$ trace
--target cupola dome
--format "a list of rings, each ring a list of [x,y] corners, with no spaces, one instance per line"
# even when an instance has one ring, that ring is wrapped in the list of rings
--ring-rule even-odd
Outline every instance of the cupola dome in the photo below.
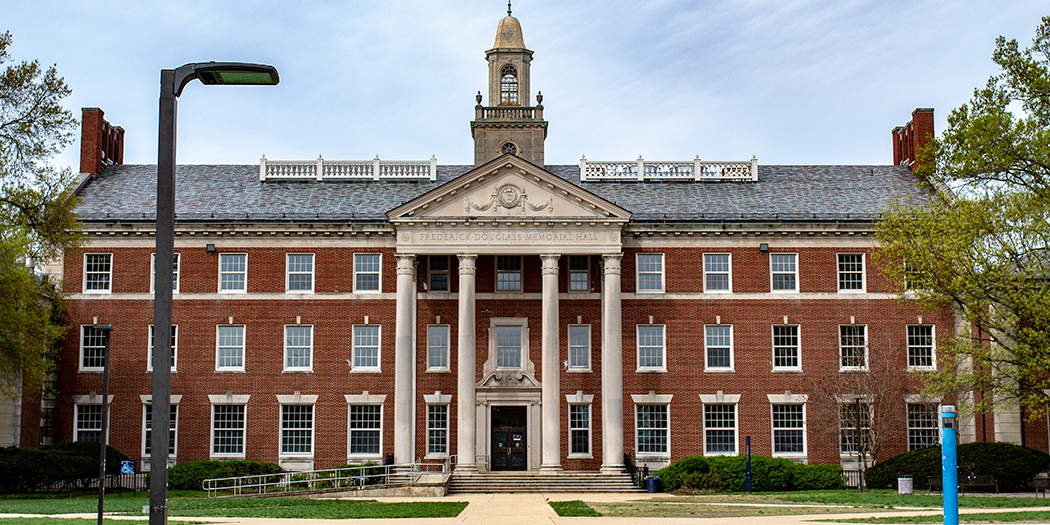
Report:
[[[521,27],[519,20],[512,16],[506,16],[500,20],[494,45],[493,48],[525,48]]]

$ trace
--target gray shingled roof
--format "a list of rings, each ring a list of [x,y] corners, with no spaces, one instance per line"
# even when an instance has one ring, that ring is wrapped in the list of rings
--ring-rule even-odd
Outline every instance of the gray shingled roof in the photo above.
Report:
[[[759,181],[751,183],[635,182],[580,182],[578,165],[547,165],[546,170],[634,213],[632,222],[748,220],[824,220],[869,219],[878,215],[885,206],[901,198],[924,203],[927,197],[908,168],[897,166],[759,166]],[[183,221],[290,221],[386,222],[386,212],[473,169],[469,166],[451,165],[437,167],[437,182],[381,181],[258,181],[258,165],[185,165],[177,167],[177,218]],[[110,167],[81,189],[82,204],[76,209],[84,221],[153,221],[155,214],[156,167],[152,165],[123,165]]]

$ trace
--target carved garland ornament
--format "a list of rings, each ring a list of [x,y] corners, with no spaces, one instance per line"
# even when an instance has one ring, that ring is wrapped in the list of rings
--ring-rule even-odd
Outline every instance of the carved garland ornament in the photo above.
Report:
[[[479,204],[475,203],[468,197],[465,198],[465,207],[464,211],[468,213],[472,210],[485,212],[492,208],[498,203],[500,207],[508,209],[518,208],[525,212],[526,207],[531,210],[537,212],[545,210],[552,214],[554,210],[553,198],[542,204],[536,205],[529,202],[526,192],[523,188],[511,183],[507,183],[493,189],[489,203]]]

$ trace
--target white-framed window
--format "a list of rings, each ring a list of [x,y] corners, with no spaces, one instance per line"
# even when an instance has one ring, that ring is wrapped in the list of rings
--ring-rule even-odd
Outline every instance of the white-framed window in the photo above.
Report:
[[[522,326],[518,325],[498,325],[496,328],[496,368],[518,369],[522,368]]]
[[[669,456],[669,404],[636,404],[636,450],[638,456]]]
[[[381,254],[367,253],[354,253],[354,292],[381,292]]]
[[[427,371],[450,371],[450,352],[449,347],[450,333],[450,329],[449,325],[427,325]]]
[[[839,403],[840,439],[840,455],[854,455],[858,453],[858,438],[864,440],[864,447],[866,451],[870,449],[872,436],[871,419],[872,406],[870,402],[862,399],[859,404],[855,401],[847,401]],[[860,433],[857,429],[858,419],[858,407],[859,413]]]
[[[105,331],[94,328],[94,325],[81,325],[80,371],[85,372],[100,372],[104,370],[105,346]]]
[[[569,358],[568,371],[588,371],[592,368],[590,362],[591,356],[591,348],[590,325],[568,325],[568,334]]]
[[[178,325],[172,325],[171,330],[171,337],[170,341],[171,349],[171,370],[175,372],[177,368],[178,330]],[[155,342],[154,338],[155,332],[153,324],[149,324],[148,335],[149,345],[148,349],[147,372],[152,372],[153,366]]]
[[[806,457],[806,447],[805,404],[771,404],[773,439],[773,457],[779,456]]]
[[[284,371],[312,371],[313,335],[313,325],[285,325],[284,358]]]
[[[907,405],[908,427],[908,450],[912,450],[938,444],[939,440],[938,409],[936,404],[909,404]]]
[[[247,253],[221,253],[219,257],[220,284],[219,289],[219,293],[246,293],[247,261]]]
[[[727,253],[705,253],[703,256],[703,266],[704,292],[709,293],[731,293],[732,289],[731,266],[731,254]]]
[[[83,289],[84,293],[110,293],[112,290],[112,253],[84,253],[84,264]]]
[[[837,255],[838,292],[863,292],[865,289],[864,253],[845,253]]]
[[[449,404],[427,404],[427,455],[444,456],[448,454]]]
[[[798,281],[797,253],[774,253],[770,255],[771,287],[772,292],[799,292]]]
[[[935,368],[934,325],[907,325],[908,366],[912,368],[927,369]]]
[[[705,370],[732,370],[734,365],[733,358],[733,337],[731,325],[705,325]]]
[[[660,253],[638,253],[636,256],[637,267],[636,276],[638,293],[664,293],[664,263],[663,258],[664,254]]]
[[[360,405],[351,403],[348,407],[349,412],[348,421],[349,428],[348,443],[349,457],[382,457],[382,405],[372,404]]]
[[[314,254],[310,253],[290,253],[286,255],[286,292],[291,293],[314,293]]]
[[[102,434],[103,404],[75,404],[75,421],[73,441],[92,442],[101,442],[102,438]]]
[[[665,353],[666,349],[665,340],[665,325],[637,325],[637,341],[638,371],[666,371],[666,366]]]
[[[173,259],[173,270],[172,293],[179,293],[180,257],[180,253],[176,252]],[[150,282],[150,292],[155,293],[156,260],[156,254],[152,252],[151,257]]]
[[[703,405],[704,413],[704,455],[735,455],[737,451],[737,423],[736,404],[708,404]]]
[[[353,371],[368,371],[372,372],[380,370],[380,338],[381,334],[380,325],[353,325]]]
[[[152,403],[143,403],[143,450],[142,454],[145,458],[151,456],[152,444]],[[174,458],[177,454],[178,404],[172,402],[169,406],[169,425],[168,448],[169,458]]]
[[[216,371],[245,371],[245,325],[217,325],[216,336]]]
[[[281,444],[280,455],[285,456],[313,456],[314,431],[314,404],[281,404]]]
[[[212,440],[211,457],[245,457],[246,404],[212,404]]]
[[[569,255],[569,292],[590,292],[590,258],[586,255]]]
[[[799,325],[772,325],[773,357],[773,370],[801,370]]]
[[[587,457],[591,456],[591,425],[590,404],[578,404],[574,403],[569,405],[569,457]]]
[[[429,284],[429,291],[450,291],[449,275],[449,257],[446,255],[431,255],[428,260]]]
[[[840,368],[844,370],[862,370],[867,368],[867,336],[866,325],[839,325],[840,339]]]
[[[522,292],[522,256],[508,256],[500,255],[496,257],[496,292]]]

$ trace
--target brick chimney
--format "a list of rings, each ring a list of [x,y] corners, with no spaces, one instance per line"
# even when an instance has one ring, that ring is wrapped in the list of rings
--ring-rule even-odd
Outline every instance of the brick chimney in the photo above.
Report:
[[[92,180],[108,165],[118,165],[123,163],[124,141],[124,128],[111,126],[104,118],[104,113],[100,108],[82,108],[81,168],[79,172],[89,174]]]
[[[930,108],[917,108],[912,113],[912,120],[905,125],[896,127],[892,129],[893,149],[893,161],[895,165],[902,165],[913,166],[918,160],[918,152],[927,144],[934,133],[934,110]]]

